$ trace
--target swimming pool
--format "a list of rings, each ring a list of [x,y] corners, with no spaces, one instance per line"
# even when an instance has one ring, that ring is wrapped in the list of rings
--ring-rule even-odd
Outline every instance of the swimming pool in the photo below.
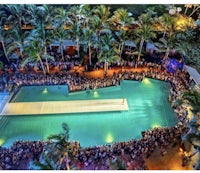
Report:
[[[23,87],[12,100],[13,102],[26,101],[67,100],[110,99],[111,98],[126,98],[128,102],[129,110],[125,111],[107,112],[89,113],[59,114],[53,115],[9,116],[4,117],[6,123],[0,128],[0,144],[6,147],[11,145],[16,140],[44,140],[51,134],[57,134],[62,132],[62,124],[63,122],[67,123],[70,129],[70,140],[78,140],[82,147],[107,144],[114,142],[141,138],[141,132],[156,127],[170,127],[175,125],[177,121],[173,110],[168,101],[169,87],[168,83],[152,79],[146,78],[141,82],[125,80],[120,82],[120,86],[115,86],[93,90],[87,91],[81,91],[69,93],[67,86],[35,86]]]

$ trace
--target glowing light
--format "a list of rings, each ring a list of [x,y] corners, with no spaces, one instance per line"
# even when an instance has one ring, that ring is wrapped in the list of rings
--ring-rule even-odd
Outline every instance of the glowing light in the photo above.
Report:
[[[147,102],[148,106],[153,106],[152,102],[149,100]]]
[[[112,134],[109,132],[106,136],[105,142],[108,143],[109,143],[113,142],[114,138]]]
[[[5,140],[4,139],[0,139],[0,146],[2,146],[5,142]]]
[[[181,152],[182,154],[183,150],[182,148],[181,148],[179,148],[179,152]]]
[[[152,128],[157,128],[162,127],[158,124],[154,124],[153,123]]]
[[[176,22],[174,28],[175,26],[176,30],[180,30],[184,31],[189,27],[194,28],[195,27],[195,23],[193,19],[191,17],[181,16],[183,15],[178,15],[176,19]]]
[[[142,83],[147,84],[147,85],[151,84],[150,80],[148,78],[144,78],[142,81]]]
[[[47,94],[48,92],[47,88],[45,88],[42,92],[43,94]]]
[[[170,15],[174,15],[176,12],[176,10],[174,9],[170,9],[169,12]]]
[[[94,99],[95,98],[98,98],[99,97],[99,93],[95,90],[93,94]]]
[[[4,25],[4,30],[7,30],[5,31],[9,30],[9,26],[8,25]]]
[[[181,12],[182,10],[182,8],[181,7],[177,7],[176,11],[177,9],[177,12]]]

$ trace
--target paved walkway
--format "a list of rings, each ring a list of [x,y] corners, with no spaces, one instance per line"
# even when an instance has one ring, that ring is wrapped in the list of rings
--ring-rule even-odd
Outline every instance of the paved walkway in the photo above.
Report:
[[[193,168],[194,162],[192,161],[185,166],[182,166],[182,162],[183,154],[182,150],[180,150],[180,146],[178,146],[178,145],[174,147],[171,145],[166,150],[166,152],[164,156],[161,156],[160,150],[158,149],[157,149],[153,152],[149,158],[144,158],[146,166],[147,166],[148,170],[193,170]]]
[[[74,72],[75,71],[79,73],[80,75],[84,74],[86,77],[91,78],[103,78],[105,74],[105,71],[102,69],[92,71],[88,71],[86,72],[83,67],[76,67],[72,70],[70,71]],[[123,67],[113,67],[108,70],[107,71],[107,75],[109,76],[113,76],[114,71],[115,72],[117,73],[119,71],[131,71],[136,72],[147,71],[147,70],[146,66],[145,68],[139,68]]]

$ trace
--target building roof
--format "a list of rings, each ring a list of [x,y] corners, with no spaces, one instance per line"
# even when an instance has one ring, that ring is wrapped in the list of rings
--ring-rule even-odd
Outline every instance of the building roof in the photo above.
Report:
[[[157,51],[159,50],[153,43],[147,42],[146,46],[146,50],[151,50],[149,49]]]
[[[8,58],[11,59],[19,59],[19,57],[16,53],[12,53],[10,57]]]
[[[75,46],[77,45],[73,42],[71,41],[73,40],[65,40],[63,41],[63,45],[64,47],[71,46]],[[55,41],[49,46],[60,46],[60,41]]]
[[[196,69],[192,67],[185,65],[185,67],[187,71],[190,75],[193,80],[194,80],[196,84],[200,86],[200,75]]]
[[[125,42],[125,46],[134,47],[136,47],[136,44],[132,41],[128,40],[126,41]]]

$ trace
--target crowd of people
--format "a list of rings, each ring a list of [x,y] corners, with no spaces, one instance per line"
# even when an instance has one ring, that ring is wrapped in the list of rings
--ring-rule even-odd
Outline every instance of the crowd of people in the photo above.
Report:
[[[44,148],[46,144],[46,142],[40,141],[15,141],[10,148],[0,147],[0,169],[7,170],[18,170],[23,169],[21,170],[27,169],[27,166],[31,160],[39,160],[41,154],[44,150]]]
[[[18,73],[16,69],[14,74],[5,70],[1,76],[1,91],[17,91],[21,86],[26,85],[68,85],[70,89],[70,92],[75,91],[106,87],[108,86],[119,85],[121,80],[137,80],[142,81],[144,77],[156,79],[168,82],[171,84],[169,100],[177,116],[178,123],[175,127],[160,128],[156,128],[142,132],[142,138],[140,139],[123,142],[116,142],[112,144],[85,148],[77,148],[76,152],[68,160],[71,168],[84,170],[111,169],[110,165],[120,159],[127,169],[148,169],[145,165],[144,157],[148,158],[155,149],[159,147],[162,157],[166,152],[166,148],[171,144],[177,145],[181,143],[181,136],[187,132],[188,128],[186,124],[188,120],[187,115],[188,113],[185,107],[181,105],[177,106],[175,103],[178,98],[180,98],[182,93],[190,88],[189,79],[186,71],[182,71],[178,70],[174,73],[169,73],[163,69],[161,64],[146,63],[145,61],[140,61],[135,68],[140,67],[148,67],[144,70],[139,72],[126,70],[121,70],[117,72],[114,72],[112,76],[105,75],[105,78],[87,78],[84,74],[80,74],[76,72],[70,73],[70,71],[63,70],[58,73],[54,73],[46,75],[39,73],[30,72],[28,73]],[[41,153],[45,150],[46,142],[40,141],[17,141],[9,148],[0,147],[0,151],[1,155],[0,166],[3,169],[18,169],[22,168],[20,162],[24,163],[27,161],[39,160]],[[66,164],[61,164],[64,166],[60,169],[66,169]],[[27,170],[28,168],[28,162],[27,165]]]

